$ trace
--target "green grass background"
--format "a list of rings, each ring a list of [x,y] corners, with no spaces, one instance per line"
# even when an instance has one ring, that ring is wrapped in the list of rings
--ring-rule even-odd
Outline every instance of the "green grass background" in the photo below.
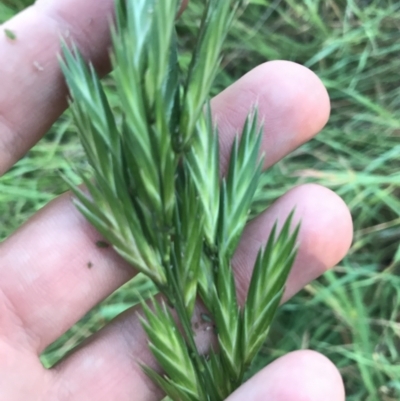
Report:
[[[319,136],[294,152],[271,169],[265,195],[270,202],[294,185],[306,182],[316,182],[335,190],[350,207],[355,225],[355,239],[350,253],[341,264],[305,289],[281,308],[268,341],[253,367],[254,371],[289,351],[305,348],[321,351],[337,364],[344,378],[349,401],[400,400],[400,88],[400,2],[387,0],[253,0],[232,31],[226,44],[223,63],[224,69],[218,76],[215,91],[220,90],[258,64],[268,60],[285,59],[303,64],[315,71],[328,88],[332,102],[332,114],[329,124]],[[67,112],[36,147],[7,174],[0,179],[0,235],[3,239],[38,209],[67,188],[59,176],[60,169],[74,178],[71,162],[85,163],[69,116]],[[151,288],[141,277],[124,287],[91,312],[62,338],[50,347],[42,357],[44,365],[49,366],[80,341],[97,330],[116,315],[137,302],[137,289],[143,292]],[[201,0],[192,0],[189,9],[178,24],[185,49],[190,49],[199,19]],[[0,20],[5,20],[32,1],[0,1]]]

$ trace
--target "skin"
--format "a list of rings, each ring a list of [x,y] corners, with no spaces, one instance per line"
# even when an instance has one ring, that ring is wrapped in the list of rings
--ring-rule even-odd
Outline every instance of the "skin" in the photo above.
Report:
[[[154,401],[163,397],[143,374],[137,364],[138,359],[154,366],[135,310],[128,311],[90,338],[51,370],[44,370],[37,356],[50,344],[67,330],[95,305],[132,277],[136,273],[109,248],[98,248],[95,243],[101,238],[72,205],[70,194],[65,194],[47,205],[0,245],[0,401],[85,401],[91,399],[98,401],[120,400]],[[0,173],[4,173],[37,142],[65,108],[67,91],[57,61],[60,33],[75,40],[85,56],[103,73],[108,72],[108,19],[113,9],[112,0],[39,0],[36,4],[2,26],[0,30],[0,59],[8,61],[0,65],[1,86],[0,95]],[[329,98],[321,82],[311,71],[294,63],[276,61],[260,65],[212,100],[212,109],[221,129],[221,167],[226,167],[231,143],[236,132],[242,125],[251,105],[257,102],[265,122],[263,147],[267,155],[265,168],[271,165],[317,134],[327,122],[330,110]],[[301,185],[289,191],[266,212],[248,226],[233,262],[239,297],[243,301],[247,288],[253,262],[260,246],[265,243],[275,220],[283,221],[292,208],[296,205],[296,218],[302,220],[299,255],[287,284],[285,300],[342,259],[348,250],[352,239],[352,223],[348,209],[339,197],[328,189],[315,185]],[[317,353],[305,350],[291,353],[275,361],[230,396],[229,401],[249,400],[292,401],[344,401],[343,384],[339,373],[329,360]],[[206,348],[209,339],[200,328],[198,335],[199,346]],[[1,33],[6,28],[16,33],[16,40],[11,40]],[[86,268],[89,259],[94,268]]]

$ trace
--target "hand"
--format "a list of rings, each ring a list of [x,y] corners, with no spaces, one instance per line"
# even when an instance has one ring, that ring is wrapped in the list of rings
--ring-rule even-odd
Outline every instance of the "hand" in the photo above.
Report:
[[[73,206],[70,194],[65,194],[46,206],[0,246],[0,401],[64,401],[157,400],[162,396],[143,374],[135,361],[139,359],[149,364],[154,364],[147,349],[145,338],[134,311],[128,311],[88,340],[51,370],[45,370],[37,357],[47,346],[59,337],[95,305],[133,276],[134,272],[110,249],[99,249],[96,245],[99,236]],[[5,24],[18,37],[12,41],[0,32],[1,85],[0,94],[0,173],[4,172],[32,146],[54,122],[66,106],[66,89],[57,61],[60,34],[73,37],[84,54],[104,74],[109,68],[107,57],[109,44],[108,17],[113,8],[112,0],[39,0],[35,5]],[[218,117],[221,133],[221,164],[226,167],[229,150],[236,132],[242,125],[251,105],[258,101],[261,116],[266,120],[263,147],[267,151],[266,168],[321,131],[329,116],[329,100],[325,89],[317,77],[307,69],[293,63],[279,61],[267,63],[256,68],[212,100],[213,114]],[[287,284],[285,300],[340,260],[348,250],[352,235],[352,222],[346,206],[333,192],[316,185],[303,185],[290,190],[265,213],[250,224],[234,258],[239,297],[243,301],[255,256],[261,244],[265,243],[275,219],[283,220],[295,205],[298,217],[302,219],[299,254]],[[344,401],[343,383],[335,367],[324,357],[311,351],[299,351],[287,355],[274,362],[229,397],[230,401],[268,399],[272,401]],[[95,268],[87,269],[89,259]]]

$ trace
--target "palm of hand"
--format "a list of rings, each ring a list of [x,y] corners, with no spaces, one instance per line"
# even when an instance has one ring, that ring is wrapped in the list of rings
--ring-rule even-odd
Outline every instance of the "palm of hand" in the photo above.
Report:
[[[0,245],[0,401],[39,400],[130,400],[134,394],[137,401],[158,400],[161,396],[135,363],[138,359],[154,365],[146,348],[144,335],[134,311],[128,311],[87,341],[52,369],[44,370],[37,356],[96,304],[133,276],[134,272],[110,249],[100,249],[95,245],[99,237],[74,208],[68,193],[48,205]],[[43,0],[6,24],[8,28],[17,33],[17,40],[11,41],[6,36],[0,37],[0,55],[9,62],[1,67],[3,80],[0,92],[0,172],[4,172],[39,139],[65,107],[66,92],[56,57],[59,46],[59,33],[68,33],[78,42],[84,53],[102,71],[107,71],[108,16],[113,7],[111,0],[94,1],[63,0],[56,3]],[[260,113],[266,121],[263,146],[267,152],[266,168],[318,133],[329,116],[329,102],[326,92],[318,78],[305,68],[289,62],[271,62],[258,67],[213,99],[212,108],[219,121],[221,133],[221,164],[226,166],[228,152],[236,131],[243,123],[250,105],[258,101]],[[351,221],[347,208],[337,196],[328,190],[315,185],[302,185],[288,192],[264,214],[250,224],[234,258],[239,298],[244,299],[252,266],[261,242],[265,243],[275,219],[283,220],[295,205],[302,224],[299,255],[287,284],[286,299],[343,257],[351,242]],[[232,401],[236,399],[261,400],[264,394],[277,401],[321,400],[338,401],[344,398],[340,377],[333,366],[323,357],[309,351],[300,351],[281,358],[269,366],[230,397]],[[88,259],[97,268],[87,269]],[[198,340],[207,343],[207,337]],[[318,374],[318,382],[312,381]]]

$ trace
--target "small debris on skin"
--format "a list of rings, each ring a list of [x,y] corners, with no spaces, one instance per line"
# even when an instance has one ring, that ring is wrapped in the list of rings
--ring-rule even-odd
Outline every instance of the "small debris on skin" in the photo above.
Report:
[[[14,31],[13,31],[9,29],[5,28],[4,31],[6,37],[11,40],[14,41],[18,38],[17,37]]]
[[[92,261],[91,263],[90,260],[87,264],[87,266],[90,270],[93,266]]]
[[[211,323],[212,323],[212,319],[211,318],[208,314],[203,313],[201,314],[201,318],[204,322]]]
[[[96,246],[99,248],[108,248],[110,245],[107,243],[103,241],[99,240],[100,241],[96,241]]]
[[[44,67],[37,61],[34,61],[33,64],[36,69],[37,70],[41,72],[44,71]]]

